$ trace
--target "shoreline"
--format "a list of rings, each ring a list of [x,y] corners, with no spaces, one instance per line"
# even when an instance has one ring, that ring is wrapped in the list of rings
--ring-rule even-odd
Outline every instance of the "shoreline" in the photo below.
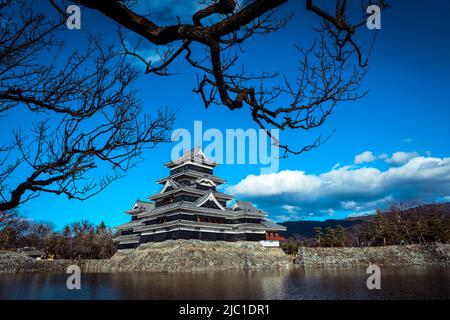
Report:
[[[118,251],[112,258],[103,260],[68,260],[64,259],[48,260],[36,260],[16,252],[0,253],[0,273],[14,273],[33,272],[37,273],[66,272],[67,267],[74,264],[79,266],[83,272],[104,272],[108,273],[131,272],[167,272],[171,273],[240,270],[267,270],[286,269],[302,267],[306,269],[315,268],[342,268],[364,266],[375,264],[382,266],[450,266],[450,244],[435,243],[395,246],[357,248],[353,247],[300,247],[296,259],[291,259],[279,248],[263,248],[259,243],[245,242],[228,243],[224,242],[204,242],[196,240],[175,240],[158,243],[147,244],[131,251]]]

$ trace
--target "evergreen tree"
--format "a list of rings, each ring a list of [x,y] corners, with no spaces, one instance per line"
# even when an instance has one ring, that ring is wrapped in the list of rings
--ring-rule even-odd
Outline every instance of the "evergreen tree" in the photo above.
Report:
[[[444,243],[447,241],[447,232],[443,222],[441,220],[434,216],[428,222],[427,234],[429,239],[432,241],[436,241]]]
[[[346,238],[345,235],[345,230],[343,226],[341,225],[337,225],[335,230],[336,232],[336,236],[338,244],[344,247],[345,245]]]
[[[12,227],[8,226],[0,230],[0,249],[9,249],[14,243],[17,239],[17,231]]]
[[[290,237],[287,241],[283,241],[280,245],[283,250],[286,254],[293,255],[297,253],[298,252],[299,242],[294,239],[295,238]]]
[[[372,221],[374,225],[375,231],[375,235],[374,233],[376,243],[379,244],[380,242],[384,245],[386,245],[387,228],[387,224],[386,220],[383,215],[379,209],[377,209],[376,214]]]
[[[323,232],[321,227],[314,227],[314,232],[316,243],[317,246],[321,246],[323,241],[322,240],[323,236]]]
[[[335,230],[331,227],[327,227],[326,230],[325,237],[325,241],[326,245],[331,247],[335,246],[336,242],[336,235]]]
[[[397,239],[395,223],[391,222],[392,221],[387,221],[386,224],[386,234],[387,244],[393,245],[397,243]]]
[[[103,234],[107,231],[107,227],[105,223],[103,222],[105,221],[101,221],[99,225],[96,228],[96,229],[95,233],[98,234]]]

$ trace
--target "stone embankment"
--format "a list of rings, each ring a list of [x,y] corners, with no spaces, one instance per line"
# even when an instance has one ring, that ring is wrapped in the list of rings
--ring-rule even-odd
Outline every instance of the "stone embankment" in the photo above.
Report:
[[[65,272],[68,265],[77,264],[84,272],[121,272],[138,271],[161,272],[187,272],[208,271],[282,269],[293,267],[292,260],[279,248],[265,248],[258,242],[206,242],[195,240],[177,240],[141,245],[137,250],[126,250],[117,252],[111,259],[99,260],[36,260],[16,252],[0,253],[0,273],[31,272]],[[431,244],[357,248],[320,248],[306,247],[300,248],[296,260],[298,265],[308,267],[341,267],[372,264],[398,266],[419,265],[450,265],[450,244],[433,243]]]
[[[11,252],[5,253],[0,253],[0,273],[7,273],[30,272],[65,272],[67,267],[72,264],[77,264],[77,261],[65,260],[37,260],[29,257],[21,253]]]
[[[35,260],[21,254],[15,253],[0,254],[0,272],[65,272],[68,265],[77,264],[84,272],[117,272],[140,271],[167,272],[184,272],[259,269],[279,269],[292,267],[291,259],[279,248],[265,248],[258,242],[210,242],[194,240],[171,240],[166,242],[152,243],[141,245],[137,250],[125,250],[117,252],[111,259],[101,260],[84,260],[80,261],[60,260]]]
[[[308,267],[325,266],[334,266],[332,267],[359,265],[367,265],[371,264],[396,266],[419,265],[450,265],[450,244],[432,243],[428,244],[402,245],[356,248],[350,247],[346,248],[338,247],[334,248],[304,247],[300,247],[296,261],[297,264]]]
[[[189,272],[257,269],[276,269],[292,267],[292,262],[280,248],[265,248],[258,242],[210,242],[194,240],[171,240],[163,242],[146,244],[135,250],[118,251],[111,259],[104,261],[87,261],[84,266],[86,271],[115,272],[138,271],[169,272]]]

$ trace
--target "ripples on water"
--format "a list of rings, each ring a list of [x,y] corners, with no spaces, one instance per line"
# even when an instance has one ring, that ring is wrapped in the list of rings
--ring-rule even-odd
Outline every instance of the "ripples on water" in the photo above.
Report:
[[[66,286],[67,274],[16,274],[0,275],[0,299],[450,299],[450,268],[427,267],[389,268],[381,268],[381,290],[368,290],[365,283],[368,276],[365,269],[300,269],[277,271],[249,271],[194,273],[94,273],[82,274],[81,282],[82,290],[68,290]]]

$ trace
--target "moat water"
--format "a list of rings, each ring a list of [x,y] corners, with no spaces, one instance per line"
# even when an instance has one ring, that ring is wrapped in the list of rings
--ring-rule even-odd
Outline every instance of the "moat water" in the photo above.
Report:
[[[247,271],[225,272],[192,273],[81,273],[81,290],[68,290],[66,284],[68,274],[44,273],[0,274],[0,299],[450,299],[450,268],[440,267],[382,267],[381,272],[381,289],[368,290],[366,283],[369,276],[364,268],[346,269],[300,269],[277,271]]]

